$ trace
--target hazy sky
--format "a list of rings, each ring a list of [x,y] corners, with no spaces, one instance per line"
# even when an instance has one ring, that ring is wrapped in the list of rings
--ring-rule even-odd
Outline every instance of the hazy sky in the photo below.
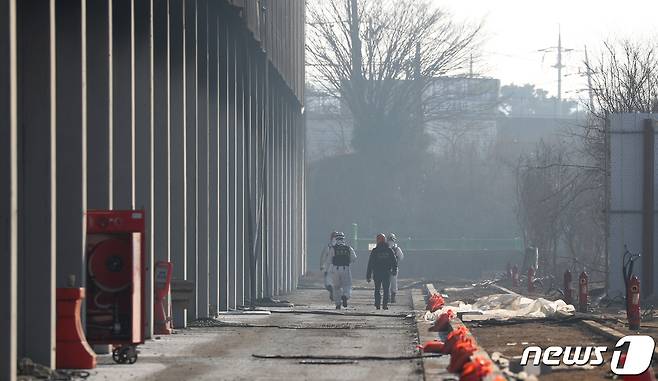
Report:
[[[478,70],[484,75],[500,78],[503,84],[513,82],[518,84],[533,83],[553,94],[557,93],[557,71],[552,67],[556,62],[556,51],[543,53],[537,50],[557,46],[558,24],[562,32],[562,45],[575,50],[564,55],[563,97],[576,98],[587,94],[576,90],[584,88],[583,77],[577,74],[579,69],[583,72],[584,46],[587,45],[590,59],[597,57],[602,40],[626,37],[658,41],[658,0],[514,0],[433,0],[439,5],[448,9],[459,19],[475,22],[484,19],[485,25],[484,61]]]

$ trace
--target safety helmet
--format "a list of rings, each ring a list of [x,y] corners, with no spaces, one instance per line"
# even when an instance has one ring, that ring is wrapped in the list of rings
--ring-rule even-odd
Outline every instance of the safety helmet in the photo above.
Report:
[[[388,241],[393,242],[397,242],[397,238],[395,234],[393,233],[389,233],[389,234],[387,238]]]
[[[376,237],[376,242],[379,243],[385,243],[386,241],[386,237],[383,233],[379,233]]]
[[[335,239],[336,242],[344,242],[345,240],[345,234],[342,232],[337,232],[334,239]]]

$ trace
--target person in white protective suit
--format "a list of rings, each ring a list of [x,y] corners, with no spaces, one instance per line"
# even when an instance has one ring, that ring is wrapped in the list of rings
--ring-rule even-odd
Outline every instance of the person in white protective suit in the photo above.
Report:
[[[393,250],[398,266],[398,272],[395,273],[395,275],[391,274],[390,279],[390,291],[391,295],[390,300],[391,304],[396,302],[396,295],[398,291],[398,283],[397,281],[399,269],[399,265],[404,257],[404,253],[403,252],[398,245],[396,236],[394,233],[390,233],[387,238],[387,242],[389,247]]]
[[[331,301],[334,301],[333,290],[333,282],[331,270],[331,264],[329,254],[330,249],[334,246],[336,242],[335,237],[338,232],[333,231],[330,236],[330,242],[324,247],[322,251],[320,260],[321,272],[323,273],[324,281],[324,286],[327,291],[329,291],[329,297]]]
[[[336,305],[336,309],[341,309],[341,307],[347,307],[347,300],[351,297],[352,285],[352,278],[350,265],[356,261],[357,257],[355,251],[345,241],[345,237],[344,233],[340,232],[335,235],[336,243],[329,250],[329,255],[331,266],[331,270],[333,277],[333,282],[334,296]]]

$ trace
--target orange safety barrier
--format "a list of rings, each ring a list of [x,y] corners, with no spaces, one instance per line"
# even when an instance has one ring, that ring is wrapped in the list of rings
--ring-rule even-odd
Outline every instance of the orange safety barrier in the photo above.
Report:
[[[462,372],[460,377],[460,381],[481,381],[485,377],[493,372],[493,365],[490,361],[485,358],[479,356],[475,356],[471,361],[464,364]]]
[[[444,332],[449,330],[450,326],[450,320],[454,319],[455,315],[453,310],[449,310],[441,314],[434,324],[429,330],[431,332]]]
[[[444,343],[438,340],[428,341],[422,345],[418,345],[417,348],[418,349],[425,353],[445,353],[444,350]]]
[[[56,288],[56,310],[57,316],[56,339],[56,367],[59,369],[92,369],[96,367],[96,355],[91,348],[88,343],[81,325],[80,309],[82,300],[85,298],[85,288]]]
[[[471,356],[477,351],[477,347],[476,347],[473,342],[470,338],[466,338],[455,345],[451,354],[451,358],[450,363],[448,367],[448,371],[452,373],[459,373],[462,369],[465,364],[470,361]]]
[[[460,326],[460,327],[450,332],[447,337],[445,343],[445,353],[452,353],[453,349],[457,342],[465,340],[468,336],[469,333],[467,328],[464,326]],[[473,339],[468,338],[469,341]]]
[[[426,311],[427,310],[431,312],[435,312],[441,308],[445,305],[445,301],[443,297],[439,294],[432,294],[428,300],[426,307]]]

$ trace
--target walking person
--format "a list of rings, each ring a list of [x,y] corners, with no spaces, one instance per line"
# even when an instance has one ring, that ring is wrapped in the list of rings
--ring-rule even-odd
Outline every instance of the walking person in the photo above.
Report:
[[[390,233],[387,238],[387,243],[389,247],[393,250],[396,260],[397,266],[397,272],[390,275],[390,303],[396,303],[396,295],[398,291],[398,281],[399,267],[400,263],[404,257],[404,254],[397,243],[397,239],[395,233]]]
[[[331,263],[331,272],[333,276],[333,286],[336,309],[340,309],[348,306],[347,301],[350,299],[352,290],[352,278],[350,265],[356,261],[357,257],[355,251],[345,241],[345,234],[339,231],[335,236],[335,244],[329,250],[329,259]]]
[[[330,249],[334,246],[336,242],[335,237],[338,232],[334,231],[330,235],[330,240],[328,244],[324,247],[322,251],[320,260],[321,272],[323,273],[324,281],[324,285],[325,289],[329,292],[329,297],[331,301],[334,301],[333,290],[333,282],[332,275],[330,271],[331,262],[329,260],[329,253]]]
[[[366,278],[369,283],[373,278],[375,288],[374,292],[375,306],[378,311],[381,305],[385,311],[388,309],[389,298],[390,276],[397,273],[397,264],[394,252],[388,245],[384,234],[378,234],[376,238],[376,247],[371,251],[368,263]],[[383,301],[381,294],[383,291]]]

